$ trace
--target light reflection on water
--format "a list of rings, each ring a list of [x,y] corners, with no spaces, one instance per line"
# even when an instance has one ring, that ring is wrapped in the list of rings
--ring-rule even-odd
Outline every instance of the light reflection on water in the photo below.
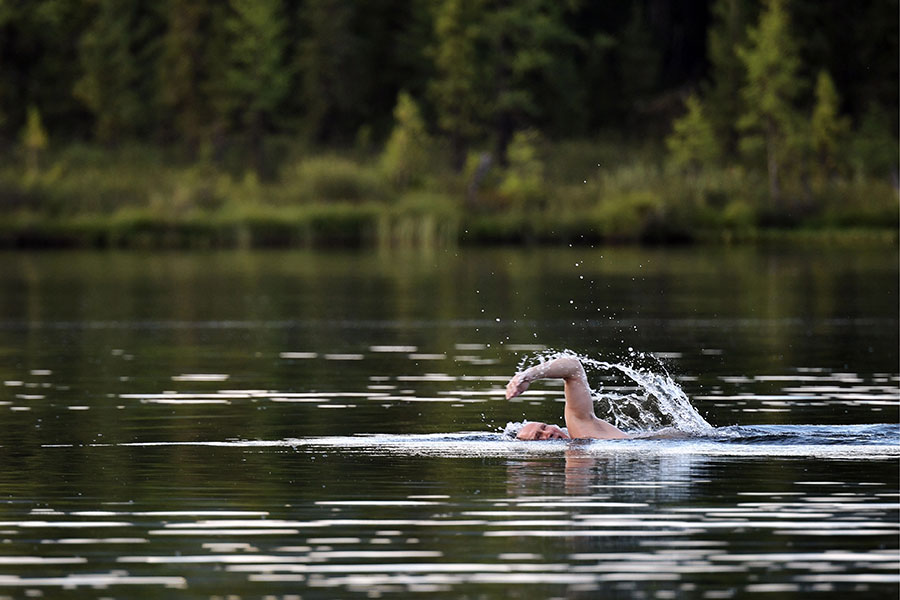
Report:
[[[120,508],[70,511],[34,508],[23,520],[0,522],[0,529],[14,540],[26,531],[88,531],[96,537],[41,538],[41,547],[114,547],[115,570],[101,576],[71,572],[63,577],[7,577],[0,580],[5,586],[83,588],[126,586],[188,588],[207,568],[221,571],[229,584],[252,595],[277,585],[302,584],[308,595],[327,597],[336,590],[364,593],[445,593],[505,585],[538,586],[548,593],[557,585],[576,595],[605,590],[624,595],[643,581],[677,593],[692,592],[700,585],[705,597],[779,591],[827,594],[852,588],[876,597],[889,595],[899,582],[900,554],[893,543],[900,534],[900,499],[894,482],[853,481],[860,465],[881,474],[900,457],[900,429],[895,426],[759,426],[729,429],[708,439],[518,442],[497,433],[394,435],[253,440],[92,444],[92,453],[175,449],[188,445],[202,452],[225,452],[237,463],[249,452],[264,465],[309,482],[330,469],[311,466],[316,459],[337,462],[363,479],[366,467],[355,464],[354,456],[364,456],[370,466],[421,459],[463,461],[463,476],[471,485],[486,466],[496,484],[482,493],[411,493],[381,497],[383,485],[371,491],[377,497],[360,497],[352,484],[338,485],[337,497],[299,501],[270,498],[270,510],[135,510]],[[61,567],[89,571],[93,565],[80,555],[48,557],[26,556],[0,560],[0,567]],[[760,458],[778,459],[808,478],[822,460],[845,474],[844,479],[766,477],[773,463],[759,463]],[[732,501],[716,501],[720,478],[732,483]],[[401,471],[398,478],[414,490],[428,480],[411,482]],[[746,469],[758,475],[743,481],[734,475]],[[848,447],[838,442],[841,436],[857,442]],[[64,453],[65,447],[54,445],[45,449]],[[815,443],[830,435],[835,444]],[[800,547],[790,552],[763,549]],[[165,573],[145,576],[139,569]]]
[[[267,510],[134,510],[123,506],[85,510],[32,509],[22,520],[0,522],[0,528],[11,541],[30,535],[41,552],[0,559],[0,567],[24,572],[0,577],[4,587],[87,589],[122,586],[189,588],[214,568],[224,582],[248,595],[283,589],[269,585],[302,583],[310,595],[328,597],[328,590],[402,592],[461,591],[487,585],[535,585],[545,592],[562,585],[573,594],[602,590],[625,594],[638,582],[660,582],[675,594],[703,589],[705,597],[780,589],[824,593],[851,589],[886,598],[896,586],[900,557],[891,543],[900,532],[896,489],[885,483],[754,478],[739,485],[733,502],[708,504],[719,477],[745,468],[759,474],[771,468],[768,464],[712,458],[593,456],[580,446],[564,450],[563,460],[541,456],[503,459],[487,464],[466,460],[466,472],[479,464],[503,478],[480,494],[407,494],[403,497],[359,499],[348,485],[339,485],[335,499],[282,503],[283,497],[271,498]],[[285,467],[285,457],[306,463],[312,457],[302,451],[261,457],[265,462]],[[835,461],[836,470],[851,476],[860,464],[877,467],[877,462]],[[66,569],[61,576],[28,575],[45,569]],[[815,462],[803,461],[788,465],[803,473]],[[235,446],[224,450],[233,455],[248,451]],[[345,454],[339,463],[346,468],[353,460]],[[92,537],[72,538],[72,529]],[[106,560],[110,572],[98,573]],[[104,560],[104,546],[114,551]],[[79,553],[91,548],[90,559]],[[116,451],[108,446],[94,452]]]
[[[711,392],[692,395],[692,402],[733,413],[788,413],[802,408],[825,409],[867,408],[872,413],[887,410],[887,416],[896,414],[900,376],[878,373],[868,376],[844,372],[809,375],[806,369],[797,369],[795,373],[783,375],[762,375],[746,376],[720,375]],[[117,394],[119,399],[159,404],[227,404],[240,401],[254,401],[317,403],[320,408],[353,408],[343,400],[356,399],[379,403],[432,402],[461,403],[484,403],[503,396],[499,384],[507,381],[508,375],[469,376],[429,370],[423,373],[388,376],[370,375],[369,392],[351,391],[304,392],[244,389],[217,389],[205,392],[168,390],[160,392],[151,391]],[[6,379],[1,384],[9,391],[0,404],[10,410],[32,410],[31,403],[46,399],[48,391],[67,393],[69,386],[52,383],[50,369],[31,370],[29,379]],[[318,354],[313,352],[280,352],[279,357],[289,363],[297,360],[350,361],[365,361],[373,354],[407,351],[407,347],[375,347],[371,353]],[[410,353],[405,358],[418,368],[421,363],[451,361],[484,366],[498,361],[471,355],[457,355]],[[415,382],[460,384],[466,389],[441,390],[436,396],[424,397],[406,389],[400,394],[390,393]],[[170,377],[174,384],[226,383],[231,375],[223,373],[181,373]],[[530,390],[513,403],[539,399],[562,401],[561,389],[555,394],[549,390]],[[69,404],[68,410],[91,410],[90,404]],[[626,392],[635,388],[606,385],[603,389]],[[770,389],[777,383],[777,393],[767,393],[756,388]],[[678,378],[682,383],[692,381],[692,376],[686,375]],[[472,389],[474,384],[486,384],[480,389]]]
[[[647,598],[843,597],[896,598],[900,585],[900,495],[898,491],[900,376],[897,371],[896,267],[873,255],[788,256],[692,253],[682,262],[651,250],[640,256],[640,278],[631,251],[606,251],[587,276],[599,283],[582,291],[571,253],[556,253],[557,260],[487,253],[418,268],[351,255],[78,256],[61,268],[48,257],[26,255],[26,266],[1,255],[0,393],[0,598],[332,597],[402,595]],[[568,346],[599,360],[629,361],[629,345],[658,357],[714,429],[691,437],[584,442],[518,442],[502,436],[505,423],[526,418],[560,422],[562,387],[544,383],[513,402],[503,400],[503,385],[524,356]],[[635,396],[635,381],[599,371],[590,373],[593,386],[610,397]],[[567,314],[571,295],[592,314]]]

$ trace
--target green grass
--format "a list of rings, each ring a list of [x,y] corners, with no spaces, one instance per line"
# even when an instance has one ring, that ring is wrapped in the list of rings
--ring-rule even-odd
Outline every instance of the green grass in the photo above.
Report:
[[[0,170],[0,246],[181,247],[380,245],[423,247],[471,243],[632,243],[735,242],[765,239],[867,239],[896,244],[898,239],[898,192],[886,178],[855,176],[785,186],[785,201],[776,208],[769,202],[767,183],[762,173],[735,166],[688,175],[667,171],[657,148],[599,141],[542,142],[539,146],[543,177],[527,179],[520,166],[513,179],[495,166],[474,192],[465,176],[440,167],[414,185],[400,188],[388,182],[378,165],[378,157],[336,153],[310,154],[295,148],[272,180],[262,180],[249,171],[238,173],[207,163],[180,164],[158,148],[135,145],[114,150],[74,144],[43,157],[39,173],[25,173],[12,156]]]

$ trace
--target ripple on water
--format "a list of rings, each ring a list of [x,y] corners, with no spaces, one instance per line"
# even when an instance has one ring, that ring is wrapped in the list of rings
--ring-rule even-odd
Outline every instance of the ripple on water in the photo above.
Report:
[[[168,569],[165,575],[144,576],[118,570],[107,573],[73,573],[58,577],[1,576],[0,584],[10,587],[59,588],[130,586],[186,588],[194,568],[215,568],[253,584],[300,581],[310,588],[357,590],[454,590],[466,585],[566,585],[594,591],[608,584],[646,582],[722,581],[716,577],[738,576],[730,582],[756,582],[729,589],[749,591],[764,573],[767,587],[806,590],[808,585],[897,585],[900,556],[895,550],[804,549],[793,552],[746,552],[732,538],[769,539],[773,536],[867,537],[871,539],[895,539],[900,531],[895,493],[875,494],[882,486],[852,486],[838,479],[800,479],[778,492],[744,489],[738,504],[705,506],[660,505],[653,493],[700,484],[700,479],[685,472],[683,478],[622,479],[602,487],[599,494],[524,494],[481,498],[443,494],[411,494],[405,499],[343,497],[311,501],[305,510],[310,519],[289,519],[261,510],[129,510],[125,509],[31,510],[29,518],[0,523],[7,532],[29,528],[98,531],[102,528],[128,527],[147,537],[80,539],[79,543],[92,544],[138,542],[145,546],[140,553],[124,551],[114,561],[124,569],[143,566]],[[598,550],[558,552],[502,551],[483,560],[466,560],[451,540],[463,535],[467,540],[542,540],[570,545],[582,539]],[[0,558],[0,566],[91,569],[89,553],[84,556],[24,556]],[[183,538],[177,553],[163,551],[159,536]],[[630,551],[601,545],[610,540],[628,540]],[[636,495],[635,501],[623,501],[622,490]],[[72,538],[43,541],[62,545]]]
[[[202,448],[233,449],[243,457],[339,455],[349,461],[402,463],[411,457],[458,458],[448,469],[506,464],[510,490],[517,490],[516,469],[540,466],[540,487],[565,481],[567,492],[496,495],[422,493],[399,497],[332,495],[277,505],[235,503],[231,506],[264,506],[270,510],[154,510],[107,510],[82,504],[81,510],[36,510],[0,523],[11,548],[37,535],[48,556],[32,549],[0,559],[0,565],[17,574],[0,575],[0,586],[42,588],[48,597],[57,588],[133,586],[185,589],[194,578],[229,578],[267,594],[269,583],[298,583],[321,594],[460,591],[461,586],[537,586],[567,585],[567,590],[629,590],[649,581],[658,598],[697,594],[711,598],[753,593],[807,593],[817,590],[893,591],[900,584],[898,552],[881,549],[899,536],[897,494],[882,482],[857,480],[826,468],[773,488],[749,483],[725,499],[704,497],[696,491],[710,485],[705,473],[722,465],[755,464],[757,459],[790,459],[777,464],[814,464],[808,458],[858,465],[900,457],[900,427],[888,426],[774,425],[703,428],[699,435],[608,441],[519,442],[494,431],[417,434],[372,434],[272,439],[246,439],[197,435],[180,442],[161,434],[155,441],[79,444],[80,448],[94,448],[100,463],[109,449],[192,448],[183,454],[203,454]],[[367,376],[357,391],[302,392],[237,388],[226,374],[197,372],[170,376],[184,390],[114,395],[127,410],[159,405],[172,415],[194,415],[190,406],[207,406],[209,415],[236,414],[239,407],[317,411],[368,406],[449,404],[452,408],[501,399],[505,375],[455,374],[446,360],[475,365],[489,364],[486,344],[459,344],[450,353],[431,353],[409,345],[371,345],[365,353],[281,352],[280,359],[352,362],[374,357],[424,365],[401,374]],[[848,406],[873,410],[897,405],[895,376],[877,381],[850,373],[800,372],[788,375],[721,377],[722,387],[696,399],[747,412],[789,413],[810,406]],[[15,378],[3,382],[10,393],[20,392],[10,409],[27,411],[55,400],[48,382]],[[562,390],[552,385],[526,393],[524,403],[561,402]],[[101,406],[79,398],[78,403],[59,403],[74,414]],[[672,389],[673,379],[644,380],[658,394]],[[635,384],[605,387],[606,394],[635,395]],[[76,445],[50,443],[42,445],[50,453]],[[477,475],[463,485],[483,486]],[[446,491],[440,486],[405,491]],[[543,351],[543,347],[522,347],[520,351]]]

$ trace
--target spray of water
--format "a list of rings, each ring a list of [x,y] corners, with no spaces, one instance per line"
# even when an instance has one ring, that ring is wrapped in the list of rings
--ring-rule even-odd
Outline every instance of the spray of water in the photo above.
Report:
[[[667,428],[672,428],[691,435],[710,435],[715,429],[692,406],[687,396],[656,357],[644,353],[632,352],[629,356],[629,362],[608,362],[581,355],[570,351],[549,351],[538,354],[540,361],[549,360],[564,354],[575,356],[580,360],[586,371],[591,384],[597,414],[622,429],[631,432],[649,432]],[[607,391],[596,381],[598,372],[610,380],[610,375],[622,374],[626,379],[625,384],[609,385],[615,389]]]

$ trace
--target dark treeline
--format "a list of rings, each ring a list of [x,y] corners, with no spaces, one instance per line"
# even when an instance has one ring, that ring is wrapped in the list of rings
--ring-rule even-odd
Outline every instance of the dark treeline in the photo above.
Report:
[[[628,3],[579,0],[295,0],[10,0],[0,4],[0,141],[8,159],[30,173],[25,192],[6,193],[21,198],[44,186],[37,204],[60,190],[65,168],[47,179],[46,150],[81,144],[112,152],[135,144],[162,150],[179,165],[210,164],[234,175],[249,169],[270,183],[284,177],[285,157],[328,151],[366,150],[371,158],[385,147],[382,164],[414,162],[426,139],[449,170],[482,177],[472,156],[488,157],[492,168],[509,169],[494,177],[497,205],[503,208],[517,196],[547,208],[540,186],[561,172],[546,155],[534,157],[534,149],[562,141],[607,139],[635,147],[651,143],[668,153],[667,165],[685,176],[728,168],[731,189],[744,189],[746,181],[735,183],[733,166],[747,167],[765,175],[770,199],[777,205],[788,192],[811,206],[816,182],[862,175],[896,179],[896,141],[898,125],[898,0],[636,0]],[[430,185],[401,174],[393,189]]]
[[[490,135],[505,143],[514,129],[532,126],[553,137],[587,136],[612,128],[637,134],[660,133],[681,107],[681,93],[712,79],[709,38],[734,45],[744,43],[747,29],[756,23],[761,8],[755,0],[643,0],[631,2],[462,0],[381,0],[369,3],[346,0],[164,0],[24,0],[4,2],[0,10],[0,111],[5,139],[15,140],[25,124],[28,107],[39,109],[44,127],[55,136],[92,139],[111,144],[134,138],[199,146],[235,134],[253,137],[273,133],[294,133],[325,144],[354,142],[360,134],[383,138],[389,132],[398,92],[405,91],[418,100],[434,129],[450,136],[477,137]],[[857,120],[875,103],[896,118],[898,84],[897,1],[794,0],[787,5],[807,80],[824,68],[840,93],[842,112]]]

